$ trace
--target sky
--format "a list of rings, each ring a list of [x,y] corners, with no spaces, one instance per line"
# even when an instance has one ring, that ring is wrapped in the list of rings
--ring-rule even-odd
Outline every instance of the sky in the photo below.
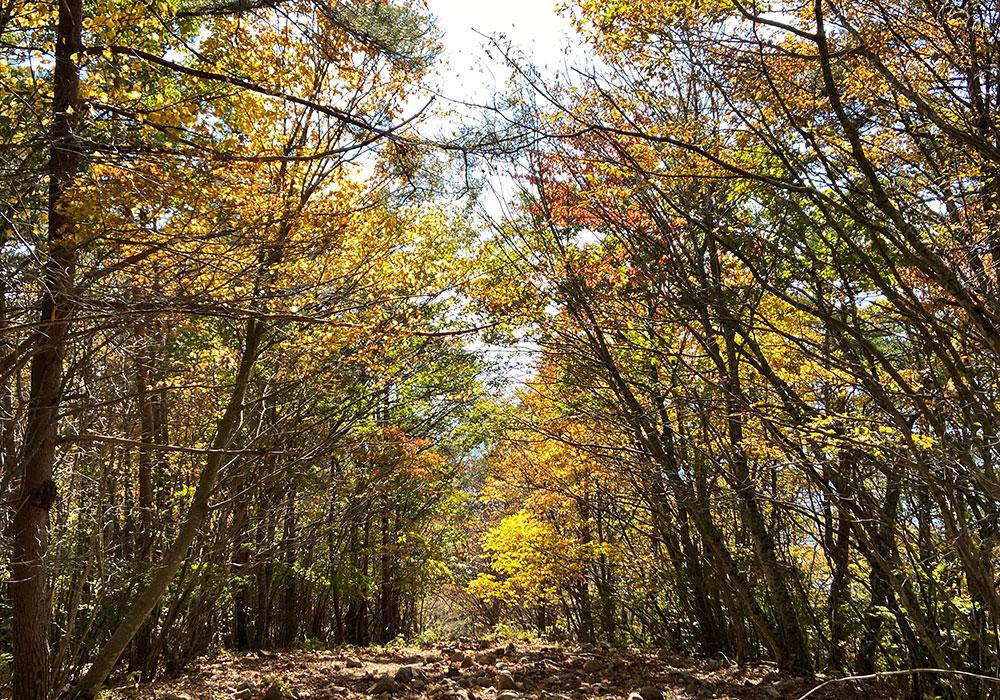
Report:
[[[442,57],[447,63],[441,69],[444,96],[454,99],[476,101],[492,98],[494,92],[501,90],[506,76],[503,71],[492,70],[483,48],[489,36],[504,35],[548,74],[562,65],[566,37],[573,35],[568,19],[556,13],[557,0],[427,0],[428,10],[437,17],[437,26],[443,33],[444,53]]]

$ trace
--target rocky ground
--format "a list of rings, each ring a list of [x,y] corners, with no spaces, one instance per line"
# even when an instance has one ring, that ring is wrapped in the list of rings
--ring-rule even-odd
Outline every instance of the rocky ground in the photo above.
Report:
[[[597,700],[684,700],[689,699],[796,700],[823,681],[785,675],[766,665],[735,665],[723,660],[702,660],[597,647],[514,645],[499,646],[469,642],[422,649],[371,649],[354,652],[306,651],[275,654],[224,655],[198,663],[180,677],[158,681],[148,686],[112,688],[106,696],[111,700],[291,700]],[[835,684],[811,694],[809,700],[890,699],[898,696],[869,682],[862,685]]]

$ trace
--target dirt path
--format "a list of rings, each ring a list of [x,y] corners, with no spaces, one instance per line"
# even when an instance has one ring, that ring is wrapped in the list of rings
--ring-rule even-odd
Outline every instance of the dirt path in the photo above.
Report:
[[[694,659],[596,647],[529,646],[509,644],[506,648],[469,643],[422,649],[365,649],[355,653],[328,651],[269,654],[225,655],[199,662],[180,677],[143,686],[115,688],[105,696],[111,700],[142,699],[171,700],[357,700],[605,700],[684,700],[688,699],[795,700],[820,682],[789,676],[764,665],[735,666],[722,660],[700,661]],[[897,696],[868,684],[856,688],[843,684],[810,696],[818,700],[889,699]]]

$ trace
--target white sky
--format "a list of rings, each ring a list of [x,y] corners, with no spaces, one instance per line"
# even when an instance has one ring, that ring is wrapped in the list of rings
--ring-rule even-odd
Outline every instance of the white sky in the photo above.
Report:
[[[504,35],[547,74],[563,66],[563,50],[572,31],[567,18],[556,14],[556,0],[427,0],[427,6],[437,19],[437,26],[444,34],[443,40],[442,91],[447,98],[473,101],[490,99],[495,91],[503,89],[506,73],[486,57],[484,46],[489,36]]]

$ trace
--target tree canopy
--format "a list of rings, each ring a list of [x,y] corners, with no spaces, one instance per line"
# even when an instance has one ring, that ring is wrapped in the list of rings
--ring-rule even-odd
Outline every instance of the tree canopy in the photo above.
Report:
[[[429,631],[457,611],[476,632],[509,621],[542,634],[770,663],[802,675],[931,668],[1000,676],[1000,413],[1000,15],[994,2],[590,2],[567,3],[586,66],[547,76],[498,37],[489,53],[511,76],[495,103],[464,111],[454,136],[443,135],[454,116],[428,96],[443,38],[422,2],[13,0],[0,7],[0,548],[0,660],[15,700],[94,697],[114,672],[148,679],[212,651],[390,643]],[[943,675],[905,678],[914,697],[993,698],[995,685]],[[503,216],[477,208],[477,192],[502,179]],[[527,346],[529,377],[514,376],[500,356]]]

